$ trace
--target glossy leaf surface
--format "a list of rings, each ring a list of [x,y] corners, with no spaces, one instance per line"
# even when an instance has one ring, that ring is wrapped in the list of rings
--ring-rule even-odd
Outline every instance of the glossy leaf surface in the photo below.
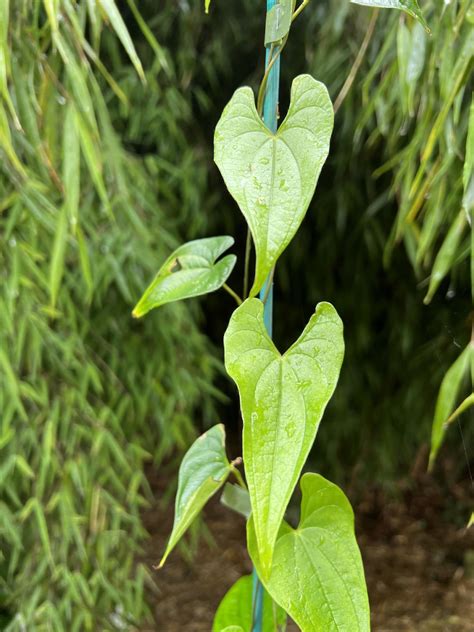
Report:
[[[267,590],[273,598],[292,618],[303,632],[368,632],[370,628],[369,605],[361,557],[355,537],[353,511],[347,498],[338,487],[317,474],[306,474],[301,478],[302,500],[300,522],[296,530],[284,522],[277,539],[270,577],[266,580],[259,554],[252,518],[248,523],[248,546],[251,557]]]
[[[474,356],[474,345],[469,343],[446,373],[441,384],[436,404],[435,412],[432,429],[431,442],[431,449],[429,463],[431,468],[433,465],[443,440],[448,419],[453,412],[456,406],[456,401],[463,379],[469,374],[471,361]]]
[[[401,10],[416,18],[424,27],[428,32],[429,30],[417,0],[351,0],[352,3],[376,8],[389,8]]]
[[[216,612],[213,625],[212,632],[222,632],[230,626],[235,625],[239,627],[245,632],[253,632],[252,627],[252,618],[253,614],[252,609],[253,579],[251,575],[247,575],[238,579],[236,583],[231,587],[222,600]],[[262,632],[275,632],[277,625],[282,624],[286,621],[286,613],[279,607],[275,605],[265,589],[261,588],[264,592],[263,601],[263,607]]]
[[[249,226],[256,249],[256,270],[254,283],[250,295],[255,296],[261,288],[269,272],[292,239],[303,219],[314,192],[319,175],[329,150],[329,143],[333,125],[333,109],[326,87],[308,75],[300,75],[293,81],[290,106],[286,117],[275,135],[263,123],[256,109],[253,91],[248,86],[238,89],[224,110],[215,130],[215,159],[229,191],[239,206]]]
[[[247,299],[233,314],[224,338],[226,369],[238,386],[244,423],[243,436],[243,458],[262,565],[267,572],[271,565],[273,549],[283,515],[315,437],[324,410],[335,389],[344,355],[343,325],[334,307],[328,303],[320,303],[300,337],[282,356],[264,329],[263,304],[259,299]]]
[[[223,424],[218,424],[199,437],[193,444],[184,456],[179,470],[177,495],[175,505],[175,514],[172,532],[164,555],[160,563],[160,568],[164,564],[169,554],[209,499],[213,496],[224,483],[230,472],[230,465],[225,453],[225,430]]]
[[[227,236],[220,236],[191,241],[177,248],[164,263],[136,306],[133,312],[134,317],[141,317],[152,309],[171,302],[201,295],[215,291],[223,285],[231,273],[236,261],[235,255],[228,255],[216,262],[219,256],[234,244],[234,238]]]

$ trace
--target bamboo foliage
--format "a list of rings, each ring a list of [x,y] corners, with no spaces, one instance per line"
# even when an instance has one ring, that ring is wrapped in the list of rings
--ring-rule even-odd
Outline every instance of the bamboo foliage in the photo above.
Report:
[[[204,400],[204,419],[212,418],[212,380],[217,367],[206,340],[194,327],[198,312],[186,306],[168,310],[158,330],[152,319],[142,324],[131,323],[130,308],[164,252],[175,244],[177,228],[190,213],[190,203],[182,198],[183,189],[198,204],[207,173],[194,164],[182,130],[190,114],[187,102],[176,87],[174,63],[141,20],[133,0],[129,4],[151,53],[151,66],[145,71],[115,1],[28,0],[16,3],[0,2],[0,253],[2,282],[0,288],[0,616],[4,630],[66,630],[129,629],[147,618],[145,594],[148,573],[134,560],[146,535],[139,514],[151,495],[144,476],[144,463],[152,458],[157,463],[176,446],[184,448],[194,435],[195,407]],[[115,126],[135,124],[129,96],[148,92],[158,96],[165,118],[160,140],[164,150],[158,155],[127,150]],[[183,170],[174,169],[170,147],[183,146]]]

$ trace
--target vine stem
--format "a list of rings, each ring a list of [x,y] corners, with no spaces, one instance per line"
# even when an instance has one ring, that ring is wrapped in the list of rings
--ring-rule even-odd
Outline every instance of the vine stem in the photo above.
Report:
[[[356,77],[365,55],[369,44],[374,32],[379,13],[379,9],[377,8],[373,10],[370,22],[363,41],[346,80],[334,103],[334,113],[336,114],[349,92]]]
[[[222,287],[230,295],[235,299],[236,303],[240,306],[243,302],[241,297],[225,283],[224,283]]]

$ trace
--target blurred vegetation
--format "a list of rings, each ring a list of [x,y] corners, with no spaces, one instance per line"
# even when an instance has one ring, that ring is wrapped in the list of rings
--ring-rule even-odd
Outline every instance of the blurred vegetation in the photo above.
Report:
[[[199,310],[191,304],[173,307],[157,321],[131,322],[130,309],[164,257],[181,239],[180,230],[205,230],[206,219],[200,212],[207,176],[207,163],[197,161],[185,131],[193,122],[190,106],[178,85],[174,57],[160,47],[145,25],[139,39],[151,51],[145,73],[113,2],[29,2],[1,3],[0,68],[1,217],[0,360],[1,455],[0,476],[0,604],[15,616],[7,630],[75,630],[120,629],[124,622],[140,622],[147,609],[143,595],[147,571],[134,560],[145,535],[139,515],[150,495],[144,474],[145,461],[159,462],[174,449],[187,447],[200,423],[215,421],[211,380],[220,369],[207,339],[198,331]],[[149,147],[134,138],[147,122],[157,126]],[[144,103],[142,108],[131,102],[130,95]]]
[[[0,171],[0,226],[2,283],[0,289],[0,451],[0,605],[11,620],[8,630],[75,630],[118,629],[146,618],[146,569],[133,561],[145,536],[139,514],[150,496],[143,470],[147,459],[158,465],[175,449],[187,446],[198,427],[216,423],[214,379],[221,373],[208,338],[219,344],[233,303],[216,295],[202,301],[169,307],[138,323],[130,321],[130,309],[167,254],[182,240],[227,232],[238,235],[241,256],[245,239],[243,222],[212,163],[212,129],[235,88],[244,83],[257,86],[263,67],[263,20],[254,0],[214,1],[207,17],[199,0],[140,1],[25,0],[1,4],[0,15]],[[338,112],[329,163],[322,174],[314,202],[299,234],[279,265],[276,289],[276,339],[281,348],[293,341],[319,299],[332,300],[345,321],[347,352],[340,383],[315,445],[315,468],[340,480],[357,476],[382,482],[404,474],[429,436],[435,401],[442,377],[470,339],[471,309],[469,251],[474,179],[463,175],[473,83],[474,2],[427,0],[422,7],[433,34],[428,37],[409,16],[380,10],[356,79]],[[282,113],[286,109],[290,79],[299,72],[309,72],[326,83],[336,101],[373,19],[372,10],[334,0],[312,2],[295,25],[282,59]],[[438,254],[453,225],[456,237],[430,305],[423,305]],[[466,462],[458,434],[453,427],[449,447],[461,466]],[[220,417],[230,422],[237,410],[221,405]],[[230,284],[239,287],[243,256]],[[221,377],[217,383],[230,397],[236,394]]]

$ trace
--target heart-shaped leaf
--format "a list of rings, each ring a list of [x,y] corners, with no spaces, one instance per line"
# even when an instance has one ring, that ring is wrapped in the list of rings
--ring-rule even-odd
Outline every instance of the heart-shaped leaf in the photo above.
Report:
[[[171,302],[201,295],[215,291],[223,285],[231,273],[236,261],[235,255],[228,255],[217,262],[218,257],[234,244],[234,239],[228,235],[190,241],[176,249],[164,263],[136,306],[133,311],[133,316],[138,318],[144,315],[152,309]]]
[[[243,456],[260,557],[265,573],[270,569],[274,545],[284,513],[314,439],[325,408],[335,389],[344,355],[343,328],[342,323],[334,307],[328,303],[320,303],[300,337],[282,356],[267,333],[263,319],[263,303],[257,299],[248,299],[233,313],[224,338],[226,370],[238,386],[244,423],[243,436]]]
[[[226,456],[225,447],[225,430],[222,423],[214,426],[195,441],[185,455],[180,466],[178,480],[178,489],[175,504],[175,512],[173,528],[166,550],[159,566],[163,566],[169,554],[209,499],[213,496],[224,483],[231,470],[231,466]]]
[[[403,11],[415,18],[421,23],[427,32],[431,32],[425,20],[417,0],[349,0],[355,4],[377,8],[391,8]]]
[[[216,612],[213,624],[212,632],[222,632],[232,625],[239,626],[245,632],[253,632],[253,623],[252,619],[253,615],[253,579],[251,575],[240,577],[226,594],[222,600]],[[286,621],[286,613],[279,607],[275,605],[265,589],[260,584],[260,589],[264,591],[263,599],[262,632],[275,632],[277,625],[283,625]]]
[[[302,500],[300,522],[296,530],[283,523],[276,543],[271,574],[265,579],[256,539],[252,517],[248,523],[247,534],[249,551],[253,562],[267,590],[275,601],[286,611],[304,632],[370,632],[370,611],[361,556],[355,539],[353,511],[348,500],[338,487],[317,474],[306,474],[301,478]]]
[[[250,295],[255,296],[261,288],[269,272],[292,239],[303,219],[315,190],[319,175],[329,150],[329,143],[333,125],[333,108],[326,87],[308,75],[300,75],[292,82],[291,101],[287,116],[275,135],[266,127],[257,112],[252,90],[248,87],[238,89],[224,110],[215,130],[215,161],[221,172],[229,191],[238,204],[248,223],[256,249],[256,270],[254,283]]]

